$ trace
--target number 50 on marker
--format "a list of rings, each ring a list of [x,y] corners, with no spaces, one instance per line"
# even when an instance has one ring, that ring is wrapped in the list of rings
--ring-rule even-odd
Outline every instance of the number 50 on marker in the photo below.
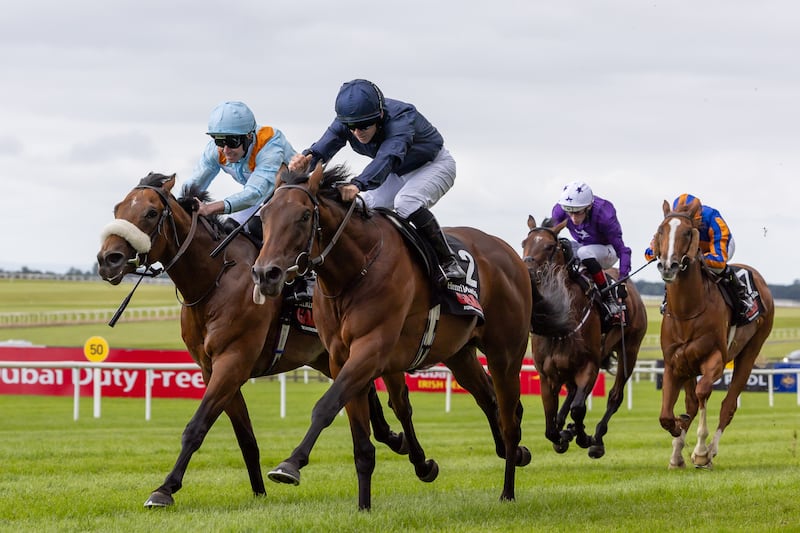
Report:
[[[92,362],[101,362],[105,360],[109,353],[109,346],[107,341],[103,337],[97,336],[93,336],[87,340],[84,346],[84,354],[87,359]]]

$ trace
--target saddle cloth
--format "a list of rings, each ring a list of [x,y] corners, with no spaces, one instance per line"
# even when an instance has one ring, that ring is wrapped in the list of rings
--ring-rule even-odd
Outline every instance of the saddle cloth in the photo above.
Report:
[[[480,303],[480,287],[479,276],[476,263],[470,260],[472,256],[461,241],[446,234],[446,240],[454,252],[459,263],[468,276],[463,282],[456,282],[448,281],[445,288],[441,288],[437,283],[431,281],[432,301],[432,307],[441,303],[442,313],[456,315],[477,316],[480,324],[484,321],[483,309]],[[432,281],[435,277],[434,270],[439,268],[438,260],[435,253],[427,241],[420,238],[415,229],[407,222],[391,210],[380,208],[374,210],[388,219],[398,230],[412,249],[416,251],[416,256]]]

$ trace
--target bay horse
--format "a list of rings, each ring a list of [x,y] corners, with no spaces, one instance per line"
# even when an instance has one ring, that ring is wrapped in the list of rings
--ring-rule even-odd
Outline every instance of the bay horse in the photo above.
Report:
[[[310,176],[288,175],[261,212],[265,240],[252,272],[257,287],[265,297],[278,297],[285,282],[291,282],[298,273],[312,267],[318,275],[312,306],[320,337],[328,349],[334,382],[312,409],[311,425],[302,441],[287,459],[268,474],[272,481],[299,484],[301,468],[308,464],[311,450],[323,429],[330,425],[339,411],[345,406],[350,421],[358,486],[358,509],[371,508],[371,476],[375,466],[375,450],[370,441],[366,392],[369,383],[381,373],[411,371],[443,362],[449,366],[460,385],[470,392],[486,415],[495,440],[496,452],[506,463],[501,500],[514,500],[515,468],[530,463],[529,449],[519,445],[521,437],[520,369],[527,349],[531,298],[530,277],[518,254],[505,242],[471,227],[448,228],[446,233],[465,244],[460,257],[469,260],[467,284],[480,280],[479,302],[485,318],[442,314],[432,322],[432,286],[428,275],[390,219],[365,208],[354,210],[361,198],[343,205],[335,184],[349,177],[341,166],[326,171],[319,165]],[[411,409],[407,398],[390,394],[390,401],[406,433]],[[425,453],[410,442],[409,459],[418,471],[425,466]],[[476,358],[476,347],[485,354],[491,379]],[[417,360],[427,342],[427,358]]]
[[[561,284],[563,292],[547,299],[556,306],[561,301],[568,307],[572,325],[568,332],[542,328],[532,316],[531,350],[540,379],[541,394],[546,420],[545,437],[551,441],[556,452],[565,454],[573,437],[580,448],[588,448],[589,457],[597,459],[605,454],[604,436],[608,433],[608,423],[622,404],[625,386],[633,372],[647,327],[646,308],[634,284],[626,284],[624,322],[620,325],[604,326],[598,309],[594,302],[594,286],[581,282],[577,270],[571,270],[571,244],[565,239],[559,239],[558,234],[566,225],[566,220],[553,227],[537,226],[535,219],[529,215],[527,223],[529,231],[523,242],[523,258],[529,269],[533,287],[544,287],[555,282]],[[605,413],[596,426],[594,435],[588,435],[585,428],[586,402],[594,387],[601,367],[615,374],[614,383],[608,394]],[[566,387],[566,396],[559,410],[559,398],[562,387]],[[616,268],[605,271],[613,279],[620,279]],[[573,422],[565,428],[568,414]]]
[[[761,348],[771,331],[774,318],[774,303],[766,282],[753,267],[733,263],[732,268],[745,269],[750,273],[762,312],[750,323],[737,327],[733,323],[731,310],[704,263],[699,243],[698,223],[694,218],[699,204],[693,203],[673,211],[665,200],[662,207],[664,217],[655,234],[652,246],[658,269],[666,287],[666,307],[661,326],[661,344],[664,366],[660,425],[674,437],[669,468],[684,468],[685,464],[682,452],[690,425],[698,414],[697,442],[690,459],[697,468],[711,468],[713,459],[717,454],[722,433],[731,422],[737,407],[738,396],[745,386]],[[707,405],[714,382],[722,378],[725,366],[733,362],[732,378],[722,403],[716,432],[708,445]],[[682,387],[684,391],[686,414],[676,417],[673,410]]]
[[[250,270],[258,249],[250,239],[241,234],[232,240],[219,258],[211,258],[210,253],[225,235],[218,217],[198,217],[194,197],[208,200],[208,193],[195,190],[184,191],[184,198],[176,199],[171,192],[176,180],[175,176],[150,173],[114,207],[115,219],[103,230],[103,241],[97,257],[100,277],[116,286],[140,264],[148,266],[161,261],[183,299],[180,319],[182,338],[191,356],[200,367],[206,388],[198,408],[183,432],[180,455],[164,482],[146,500],[145,507],[162,507],[174,504],[173,494],[179,490],[190,458],[200,447],[207,433],[223,411],[228,415],[241,450],[254,495],[266,494],[259,462],[260,454],[241,387],[250,378],[281,373],[307,365],[331,377],[327,352],[317,336],[292,328],[284,330],[280,322],[282,299],[278,297],[265,306],[255,305],[252,300],[253,288],[250,279]],[[405,453],[407,446],[404,435],[392,433],[384,417],[373,385],[370,390],[370,409],[377,439],[399,453]]]

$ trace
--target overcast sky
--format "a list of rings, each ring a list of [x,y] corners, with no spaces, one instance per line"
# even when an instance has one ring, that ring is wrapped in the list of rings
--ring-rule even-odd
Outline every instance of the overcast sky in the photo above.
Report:
[[[208,138],[204,134],[210,110],[222,100],[245,100],[260,123],[281,129],[298,152],[317,140],[334,116],[333,101],[342,82],[358,77],[372,79],[388,97],[413,103],[440,130],[459,167],[456,185],[432,210],[443,225],[470,225],[501,237],[520,252],[528,215],[547,217],[564,183],[579,178],[616,205],[627,243],[633,250],[633,268],[643,265],[643,251],[662,218],[661,203],[687,191],[722,211],[738,242],[735,260],[755,266],[771,284],[789,284],[800,278],[798,175],[800,168],[800,4],[793,1],[497,1],[449,0],[267,2],[263,1],[30,0],[5,4],[0,19],[0,160],[3,188],[1,268],[92,269],[101,230],[112,218],[112,209],[148,171],[178,174],[179,183],[187,179]],[[209,189],[216,199],[236,190],[232,179],[221,174]],[[359,171],[366,162],[345,147],[336,159]],[[633,279],[659,280],[654,264]]]

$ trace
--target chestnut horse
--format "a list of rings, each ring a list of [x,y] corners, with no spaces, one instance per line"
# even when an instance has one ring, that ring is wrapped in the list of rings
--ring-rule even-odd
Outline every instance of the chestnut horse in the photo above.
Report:
[[[211,259],[210,253],[224,236],[219,219],[198,217],[193,198],[208,199],[207,192],[185,191],[185,199],[177,200],[171,193],[176,177],[150,173],[114,209],[115,220],[106,227],[101,248],[97,256],[100,277],[115,286],[140,263],[148,265],[161,261],[182,297],[181,324],[182,337],[190,354],[200,367],[207,388],[197,410],[183,432],[181,451],[176,463],[162,485],[152,493],[145,503],[145,507],[162,507],[174,504],[173,494],[181,488],[184,474],[193,453],[198,450],[211,427],[224,410],[230,419],[245,462],[253,492],[258,495],[266,494],[259,462],[259,451],[244,398],[240,388],[249,378],[280,373],[308,365],[330,377],[327,353],[317,336],[290,328],[284,343],[279,340],[283,330],[279,322],[282,300],[278,297],[266,306],[256,306],[252,300],[253,289],[250,279],[250,269],[259,249],[242,234],[231,241],[221,257]],[[407,446],[403,435],[392,433],[383,416],[374,387],[369,388],[376,438],[402,454]]]
[[[662,401],[660,425],[674,437],[670,468],[686,467],[682,452],[689,427],[699,411],[697,443],[690,458],[696,467],[710,468],[719,450],[719,442],[724,430],[731,422],[737,407],[738,396],[745,386],[760,350],[771,331],[774,317],[773,299],[765,281],[754,268],[743,265],[730,265],[750,272],[763,309],[754,321],[739,327],[733,326],[731,309],[727,306],[720,289],[705,266],[699,244],[698,224],[694,217],[699,204],[691,204],[684,209],[672,212],[668,202],[663,202],[664,219],[657,229],[652,246],[658,269],[666,286],[666,308],[661,327],[661,346],[664,362]],[[734,367],[731,381],[721,406],[718,426],[710,444],[705,444],[709,433],[706,417],[707,404],[714,382],[722,378],[725,366],[732,362]],[[674,409],[681,387],[684,391],[686,413],[676,418]]]
[[[594,291],[579,282],[577,270],[570,273],[571,250],[569,241],[558,239],[558,233],[566,226],[566,220],[554,227],[537,226],[535,218],[528,216],[529,232],[522,244],[524,260],[528,266],[534,287],[546,286],[556,280],[564,286],[564,292],[560,300],[569,306],[573,326],[568,332],[544,330],[532,319],[532,351],[536,367],[540,375],[541,393],[546,422],[545,436],[552,442],[554,450],[559,453],[566,452],[572,439],[582,448],[588,448],[589,458],[601,458],[605,453],[604,436],[607,432],[609,420],[622,404],[625,385],[632,374],[647,327],[646,309],[637,289],[632,283],[626,285],[624,324],[604,327],[593,297]],[[594,387],[601,367],[616,373],[614,383],[608,394],[605,414],[598,423],[593,436],[588,435],[585,430],[586,402]],[[568,394],[559,410],[559,397],[563,385]],[[608,269],[606,273],[615,279],[619,278],[617,269]],[[565,429],[568,413],[574,421]]]
[[[415,370],[445,361],[462,387],[471,392],[489,420],[498,456],[505,459],[505,478],[500,500],[514,500],[515,468],[530,463],[530,452],[519,444],[521,436],[520,370],[527,348],[532,289],[526,267],[513,249],[501,240],[472,228],[448,228],[447,234],[456,237],[467,247],[459,255],[469,261],[467,285],[480,278],[479,300],[486,321],[480,322],[476,316],[434,315],[431,281],[409,246],[387,217],[364,209],[354,210],[360,199],[344,206],[334,183],[348,177],[340,166],[324,172],[320,166],[308,177],[287,176],[287,183],[277,187],[271,201],[261,210],[265,242],[253,268],[254,281],[265,296],[278,297],[285,282],[290,282],[298,272],[312,267],[317,273],[313,307],[317,329],[330,354],[334,383],[313,408],[311,426],[297,449],[268,475],[275,481],[296,484],[321,432],[344,406],[350,420],[358,485],[358,508],[371,508],[371,476],[375,466],[375,451],[370,441],[366,392],[370,382],[382,373]],[[390,402],[408,434],[402,411],[411,412],[406,398],[390,394]],[[424,452],[410,445],[409,459],[418,471],[425,466]],[[486,355],[491,380],[475,356],[476,347]],[[426,358],[419,360],[426,344],[430,347]]]

